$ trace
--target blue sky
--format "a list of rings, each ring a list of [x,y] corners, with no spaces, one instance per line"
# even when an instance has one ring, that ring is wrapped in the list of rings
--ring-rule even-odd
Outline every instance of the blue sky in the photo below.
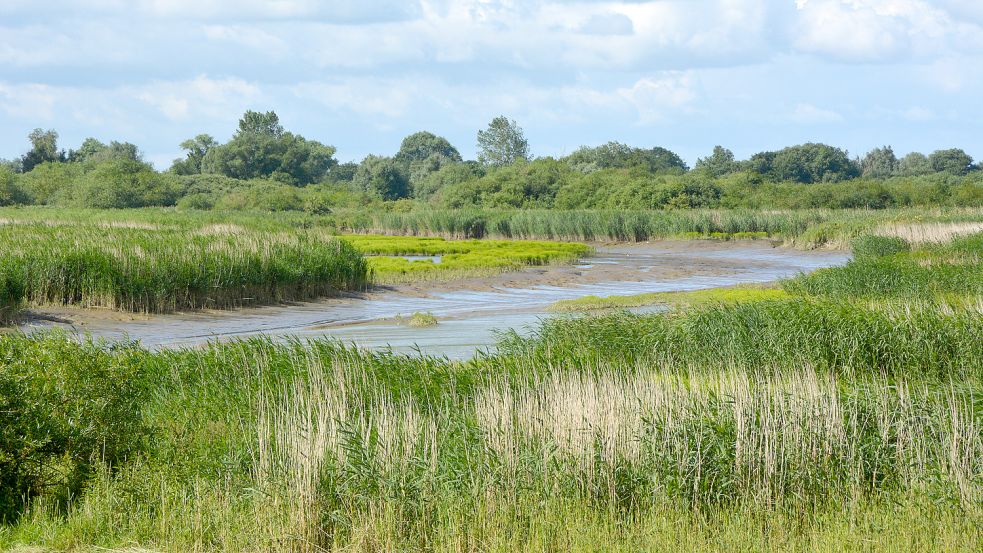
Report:
[[[449,1],[175,0],[0,0],[0,158],[13,158],[28,149],[26,136],[34,127],[56,128],[63,148],[76,147],[86,137],[132,141],[161,169],[180,156],[179,142],[203,131],[227,141],[244,109],[276,110],[287,129],[337,147],[340,160],[359,160],[368,153],[393,154],[406,134],[425,129],[445,136],[468,157],[474,156],[476,131],[500,113],[522,124],[535,155],[563,155],[581,146],[616,140],[639,146],[668,146],[691,163],[720,143],[742,156],[795,143],[821,140],[859,153],[890,143],[898,154],[959,146],[983,159],[983,2],[976,0],[773,0],[540,1],[474,0]]]

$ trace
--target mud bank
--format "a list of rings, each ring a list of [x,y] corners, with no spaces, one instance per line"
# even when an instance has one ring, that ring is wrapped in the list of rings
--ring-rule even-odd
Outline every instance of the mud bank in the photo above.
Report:
[[[330,336],[365,347],[465,358],[494,344],[499,330],[512,328],[522,332],[548,315],[547,308],[552,302],[590,295],[605,296],[700,289],[770,281],[846,262],[849,255],[843,252],[801,251],[775,247],[765,242],[723,242],[689,241],[610,245],[596,244],[596,254],[573,265],[540,267],[489,277],[434,284],[429,283],[380,288],[361,295],[319,301],[235,310],[146,316],[114,312],[63,308],[34,310],[19,330],[28,332],[59,328],[78,334],[111,340],[138,340],[149,348],[196,346],[211,340],[261,335],[304,338]],[[438,326],[417,328],[401,324],[397,317],[428,311],[439,319]]]

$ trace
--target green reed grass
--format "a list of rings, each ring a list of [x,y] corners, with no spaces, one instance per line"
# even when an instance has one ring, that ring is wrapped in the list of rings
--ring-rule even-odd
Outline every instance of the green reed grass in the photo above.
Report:
[[[852,370],[828,371],[798,359],[735,357],[732,352],[751,346],[708,332],[722,347],[663,361],[612,354],[629,347],[624,328],[601,325],[592,344],[613,343],[611,356],[598,350],[591,360],[571,354],[570,337],[554,331],[540,334],[537,346],[458,364],[439,359],[359,352],[328,341],[280,344],[258,339],[180,351],[107,350],[93,343],[75,347],[61,337],[7,337],[18,356],[53,351],[65,370],[111,354],[152,394],[140,406],[153,434],[143,455],[94,475],[85,491],[63,511],[43,497],[35,499],[16,523],[0,530],[0,547],[27,542],[56,548],[136,546],[163,550],[334,550],[358,546],[375,550],[444,549],[486,550],[485,544],[589,548],[587,535],[577,536],[577,524],[615,539],[609,546],[630,549],[644,543],[666,544],[679,539],[707,548],[742,543],[807,546],[813,538],[846,545],[877,536],[861,519],[909,529],[891,539],[898,549],[930,550],[955,544],[972,551],[983,495],[979,351],[952,351],[953,364],[971,369],[940,376],[930,359],[909,360],[909,370],[885,380],[878,367],[875,343],[838,335],[821,347],[846,354]],[[725,308],[713,305],[714,314],[673,316],[674,323],[696,332]],[[681,535],[663,522],[666,518],[698,524]],[[776,327],[787,313],[772,313]]]
[[[354,248],[320,231],[280,231],[276,233],[253,231],[233,225],[214,225],[190,229],[150,228],[122,224],[110,227],[77,225],[0,224],[0,242],[8,245],[0,254],[0,265],[27,302],[36,305],[70,305],[156,313],[184,309],[217,308],[311,298],[364,287],[367,282],[367,264]]]

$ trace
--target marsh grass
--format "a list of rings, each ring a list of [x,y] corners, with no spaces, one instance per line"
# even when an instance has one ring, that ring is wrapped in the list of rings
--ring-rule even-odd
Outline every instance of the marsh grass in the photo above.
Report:
[[[591,253],[592,248],[584,244],[525,240],[448,240],[436,237],[377,236],[367,235],[344,235],[343,239],[368,256],[367,260],[372,270],[373,281],[380,284],[437,281],[488,276],[525,267],[569,263]],[[412,255],[431,256],[440,256],[439,263],[429,259],[410,260],[403,257]]]
[[[360,352],[329,341],[278,343],[259,339],[175,352],[130,352],[118,362],[139,364],[153,395],[141,408],[156,430],[146,455],[97,476],[66,512],[40,499],[16,524],[0,531],[0,546],[29,542],[62,549],[86,544],[112,548],[135,545],[156,550],[339,550],[362,547],[372,550],[486,550],[495,547],[553,547],[596,550],[596,534],[610,536],[612,548],[632,549],[641,544],[693,543],[694,547],[720,551],[741,543],[761,548],[813,548],[818,538],[838,547],[878,538],[876,528],[909,526],[888,541],[900,550],[931,550],[951,545],[973,550],[983,491],[983,434],[979,423],[981,379],[978,350],[952,351],[952,364],[964,370],[938,374],[930,359],[908,360],[907,369],[885,378],[876,341],[857,341],[847,332],[819,345],[820,350],[848,352],[839,368],[810,362],[805,358],[735,356],[736,350],[755,347],[740,340],[717,348],[687,349],[673,361],[656,354],[623,356],[626,326],[563,321],[574,333],[542,332],[535,347],[458,364],[439,359]],[[698,333],[727,308],[713,303],[704,315],[676,314],[672,323]],[[62,352],[66,368],[102,350],[55,348],[58,337],[21,338]],[[594,335],[593,343],[584,343],[580,327]],[[568,342],[576,342],[586,355],[574,355]],[[610,352],[597,351],[597,343],[614,344]],[[775,329],[788,313],[773,313]],[[683,530],[668,521],[691,524]]]
[[[126,311],[158,313],[184,309],[219,308],[311,298],[364,287],[367,282],[367,265],[354,248],[323,233],[305,231],[259,232],[229,227],[182,230],[22,224],[0,226],[0,242],[8,245],[0,254],[0,265],[15,289],[22,290],[24,300],[34,305],[74,305],[84,307],[102,307]]]
[[[590,295],[571,300],[563,300],[553,303],[548,309],[554,312],[600,311],[604,310],[633,308],[659,304],[678,309],[713,303],[735,303],[788,298],[788,293],[779,288],[756,285],[743,285],[734,287],[687,291],[646,293],[624,296],[613,296],[601,297]]]

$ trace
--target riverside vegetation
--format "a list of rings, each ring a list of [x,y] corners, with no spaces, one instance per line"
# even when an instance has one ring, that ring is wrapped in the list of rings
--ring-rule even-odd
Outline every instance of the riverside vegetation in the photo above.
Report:
[[[329,340],[283,343],[252,339],[186,350],[150,352],[135,344],[78,343],[61,335],[0,337],[0,413],[4,413],[0,546],[34,545],[50,549],[143,548],[162,550],[598,550],[979,550],[983,517],[983,325],[980,276],[983,234],[951,227],[882,227],[882,236],[862,236],[851,263],[785,281],[771,293],[721,293],[665,314],[637,315],[622,312],[545,321],[532,336],[504,335],[497,351],[464,362],[356,350]]]
[[[60,305],[150,313],[160,313],[186,309],[224,309],[254,304],[310,299],[363,289],[373,284],[443,280],[493,274],[526,266],[569,262],[590,252],[590,248],[581,244],[550,242],[487,240],[450,241],[439,238],[368,236],[336,236],[336,230],[324,221],[296,220],[271,221],[259,216],[230,218],[185,216],[147,211],[132,216],[95,211],[9,210],[0,213],[0,242],[6,246],[0,253],[0,324],[13,321],[20,307]],[[439,264],[429,259],[409,260],[401,256],[441,256]]]

